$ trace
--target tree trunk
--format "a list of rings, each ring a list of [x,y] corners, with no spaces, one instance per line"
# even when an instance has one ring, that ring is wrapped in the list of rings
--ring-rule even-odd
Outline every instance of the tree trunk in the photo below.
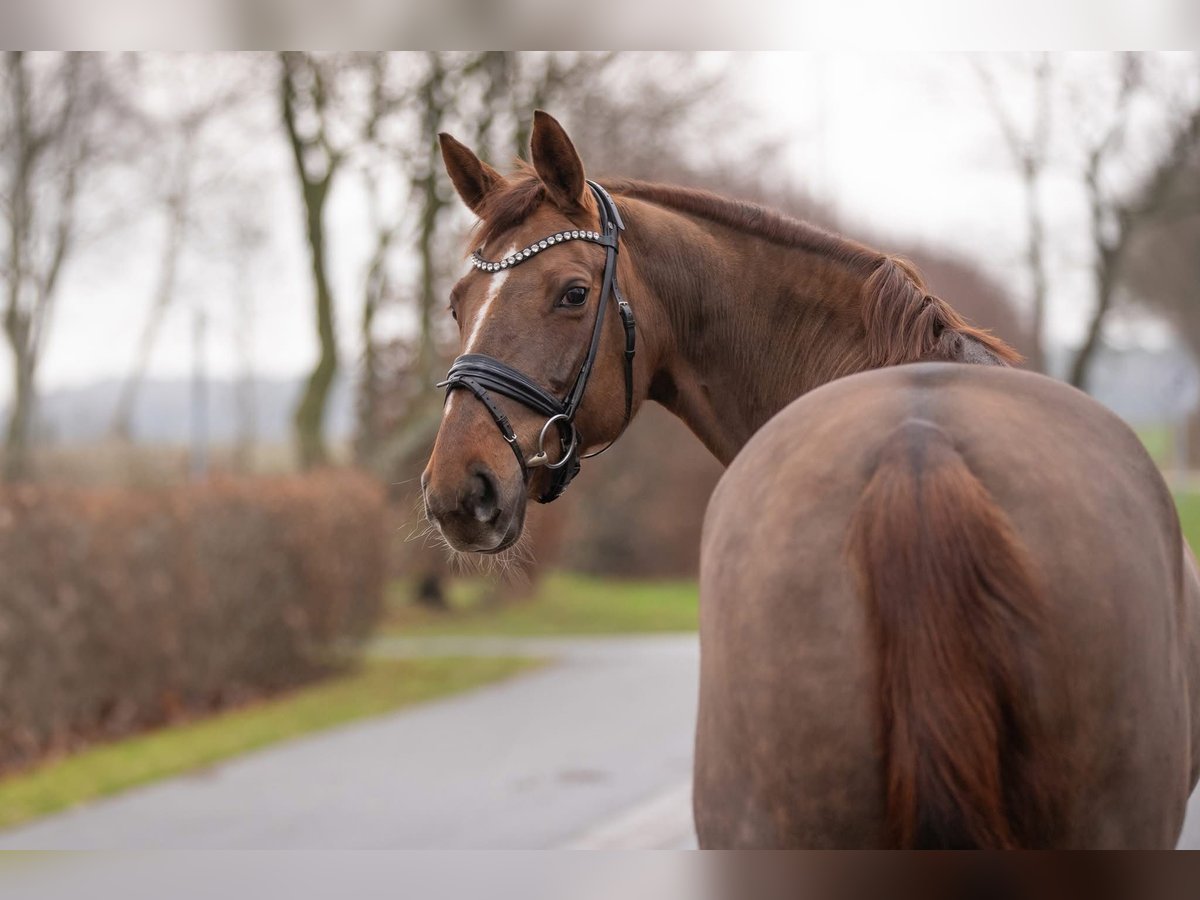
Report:
[[[437,291],[437,265],[435,246],[439,216],[446,203],[439,190],[436,160],[440,159],[438,148],[438,137],[445,111],[446,100],[443,94],[444,69],[439,54],[433,52],[430,56],[430,70],[422,87],[420,99],[423,107],[424,135],[428,147],[427,168],[417,183],[420,199],[420,224],[417,241],[420,268],[419,309],[419,341],[417,361],[417,373],[426,380],[436,376],[438,358],[433,321],[439,302]]]
[[[1100,346],[1104,324],[1111,309],[1117,282],[1117,269],[1129,236],[1128,226],[1118,212],[1113,223],[1115,234],[1109,237],[1105,226],[1111,217],[1105,203],[1100,183],[1100,172],[1103,155],[1103,147],[1091,154],[1084,180],[1088,191],[1090,211],[1090,235],[1095,256],[1093,264],[1093,279],[1095,291],[1095,303],[1084,340],[1074,358],[1068,377],[1069,383],[1082,390],[1087,390],[1089,372],[1093,359]]]
[[[1043,250],[1044,230],[1038,197],[1038,174],[1033,162],[1026,164],[1025,184],[1028,224],[1027,260],[1030,272],[1032,309],[1030,326],[1031,334],[1031,349],[1029,364],[1034,371],[1045,373],[1046,369],[1044,346],[1044,325],[1046,304],[1047,284]]]
[[[363,173],[364,185],[368,198],[370,218],[375,235],[375,243],[364,281],[363,302],[360,329],[363,350],[358,390],[356,456],[360,463],[371,465],[375,460],[381,439],[379,416],[382,391],[379,357],[375,331],[375,321],[380,308],[390,299],[389,258],[397,226],[389,224],[380,207],[380,186],[374,172],[367,168]]]
[[[238,334],[235,342],[239,363],[239,370],[235,386],[235,406],[236,426],[233,449],[233,466],[235,471],[244,474],[254,473],[255,467],[255,451],[257,440],[257,406],[254,349],[255,302],[247,257],[253,250],[243,251],[238,263],[237,289],[234,294],[235,318]]]
[[[81,73],[82,55],[67,53],[58,69],[63,101],[54,119],[39,129],[36,115],[40,100],[34,93],[27,60],[20,51],[6,54],[8,104],[2,115],[6,125],[5,168],[11,170],[11,177],[0,189],[5,198],[3,211],[8,225],[8,255],[3,276],[8,288],[4,303],[4,328],[12,355],[14,370],[14,393],[5,436],[2,475],[9,481],[30,476],[30,454],[35,404],[35,377],[61,272],[73,248],[75,204],[81,169],[91,157],[87,134],[77,133],[78,119],[88,107],[79,90],[87,81]],[[52,148],[62,154],[64,170],[51,173],[39,170],[39,161]],[[39,185],[58,189],[57,204],[35,202]],[[37,226],[38,216],[48,225],[44,233]]]
[[[31,476],[30,447],[34,395],[33,386],[33,368],[26,340],[19,335],[23,325],[18,321],[9,321],[6,328],[13,360],[14,391],[6,429],[3,474],[4,481],[11,482],[25,480]]]
[[[374,331],[375,318],[381,298],[373,279],[378,275],[373,271],[368,276],[361,320],[361,338],[363,345],[358,404],[358,432],[356,444],[356,455],[360,463],[369,464],[374,457],[378,448],[379,439],[378,428],[380,385],[378,355]]]
[[[166,231],[160,257],[158,279],[151,307],[140,336],[133,367],[122,386],[109,429],[111,437],[128,442],[133,436],[133,420],[137,397],[144,379],[155,344],[167,311],[174,302],[178,262],[184,240],[188,201],[184,187],[168,199],[167,207],[168,215]],[[186,173],[183,178],[186,185]]]
[[[1097,264],[1095,276],[1096,288],[1096,301],[1084,340],[1074,358],[1068,378],[1070,384],[1082,390],[1087,390],[1091,364],[1096,353],[1100,348],[1104,323],[1111,308],[1115,290],[1115,259],[1109,250],[1103,250]]]
[[[450,608],[446,596],[441,574],[433,571],[425,571],[419,575],[414,595],[414,602],[419,606],[439,612],[448,612]]]
[[[338,161],[320,132],[317,145],[302,137],[298,128],[296,109],[295,67],[302,64],[303,54],[283,53],[280,60],[280,87],[282,116],[291,148],[297,176],[302,188],[307,242],[309,246],[318,337],[320,346],[319,358],[307,381],[293,419],[299,462],[303,468],[311,468],[328,462],[329,455],[324,432],[325,413],[338,365],[332,291],[328,280],[323,212]],[[324,171],[318,176],[310,174],[306,166],[306,160],[314,146],[320,146],[326,158]],[[322,111],[319,91],[316,114],[319,118]]]
[[[297,446],[302,467],[309,468],[329,462],[329,455],[324,433],[324,420],[329,397],[338,366],[338,360],[333,315],[333,298],[327,275],[323,215],[328,183],[326,179],[315,185],[307,186],[304,192],[307,232],[315,294],[315,307],[320,350],[318,361],[308,380],[294,417]]]

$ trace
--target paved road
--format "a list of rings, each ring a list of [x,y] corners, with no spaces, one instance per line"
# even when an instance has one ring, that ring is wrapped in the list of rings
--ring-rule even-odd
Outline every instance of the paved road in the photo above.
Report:
[[[588,845],[594,839],[609,847],[619,842],[612,827],[624,821],[643,846],[685,846],[692,841],[686,789],[691,767],[698,653],[694,635],[619,639],[390,642],[379,649],[393,654],[482,652],[557,657],[558,664],[495,686],[260,751],[203,772],[162,782],[0,835],[0,849],[539,848]],[[637,811],[659,809],[649,824]]]
[[[461,696],[349,726],[242,757],[204,772],[167,781],[0,834],[0,849],[464,849],[497,848],[680,849],[694,846],[689,793],[698,655],[695,636],[609,639],[435,639],[380,643],[379,652],[397,655],[516,654],[558,659],[552,667]],[[1193,798],[1180,847],[1200,850],[1200,791]]]
[[[1189,798],[1188,810],[1183,829],[1177,849],[1186,850],[1200,850],[1200,788]]]

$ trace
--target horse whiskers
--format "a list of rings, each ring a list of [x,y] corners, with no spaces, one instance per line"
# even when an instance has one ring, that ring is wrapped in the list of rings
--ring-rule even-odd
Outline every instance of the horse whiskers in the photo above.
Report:
[[[498,553],[492,554],[483,554],[460,551],[452,547],[435,527],[429,532],[437,543],[446,551],[452,567],[458,575],[480,575],[505,579],[519,583],[526,583],[530,581],[528,573],[535,563],[535,557],[532,548],[532,542],[525,533],[513,545]]]
[[[413,502],[413,516],[405,542],[423,540],[423,547],[428,547],[430,542],[445,551],[454,570],[461,575],[475,574],[500,577],[519,582],[529,583],[528,572],[536,562],[529,533],[525,530],[513,545],[498,553],[486,554],[462,552],[451,546],[434,522],[430,519],[423,498],[417,495]]]
[[[413,508],[413,516],[408,524],[409,530],[404,539],[405,543],[428,538],[430,534],[437,531],[436,526],[429,518],[423,498],[419,495],[414,499]]]
[[[536,561],[532,546],[532,542],[528,535],[528,531],[523,531],[521,537],[510,547],[500,553],[489,557],[490,568],[492,573],[513,581],[526,584],[530,581],[528,572],[534,567]]]

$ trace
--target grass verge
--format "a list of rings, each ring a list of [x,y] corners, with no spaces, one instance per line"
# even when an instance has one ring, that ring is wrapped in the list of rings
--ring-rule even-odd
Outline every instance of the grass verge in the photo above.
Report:
[[[0,780],[0,828],[9,826],[164,777],[198,769],[266,745],[496,681],[538,665],[536,660],[509,658],[440,658],[436,659],[369,661],[353,672],[281,696],[182,725],[174,726],[91,748]]]
[[[452,583],[448,599],[452,610],[443,614],[412,605],[410,584],[398,580],[390,586],[385,632],[392,635],[475,635],[479,634],[530,635],[659,633],[697,630],[698,624],[698,589],[694,580],[626,580],[560,573],[542,579],[531,597],[515,601],[488,603],[488,584],[482,579],[457,579]]]
[[[1137,435],[1154,461],[1161,467],[1166,466],[1171,463],[1174,455],[1174,437],[1172,429],[1169,425],[1158,425],[1154,426],[1145,426],[1135,429]]]
[[[1176,504],[1179,514],[1183,534],[1195,553],[1200,557],[1200,492],[1180,492],[1175,495]]]
[[[557,572],[541,580],[530,597],[503,602],[489,602],[490,583],[482,577],[452,579],[448,591],[449,612],[434,612],[411,603],[411,584],[399,578],[389,586],[383,633],[394,636],[622,634],[691,631],[698,627],[698,589],[692,580],[626,580]],[[1184,536],[1200,556],[1200,492],[1178,492],[1175,496]]]

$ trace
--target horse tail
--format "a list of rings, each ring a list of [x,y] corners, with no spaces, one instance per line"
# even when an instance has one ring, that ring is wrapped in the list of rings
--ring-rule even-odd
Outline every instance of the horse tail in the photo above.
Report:
[[[850,549],[859,567],[879,651],[888,838],[902,848],[1012,848],[1042,846],[1051,841],[1057,817],[1046,760],[1034,758],[1043,745],[1024,666],[1044,608],[1028,556],[1006,516],[968,466],[948,435],[931,422],[913,418],[902,423],[886,442],[850,528]]]

